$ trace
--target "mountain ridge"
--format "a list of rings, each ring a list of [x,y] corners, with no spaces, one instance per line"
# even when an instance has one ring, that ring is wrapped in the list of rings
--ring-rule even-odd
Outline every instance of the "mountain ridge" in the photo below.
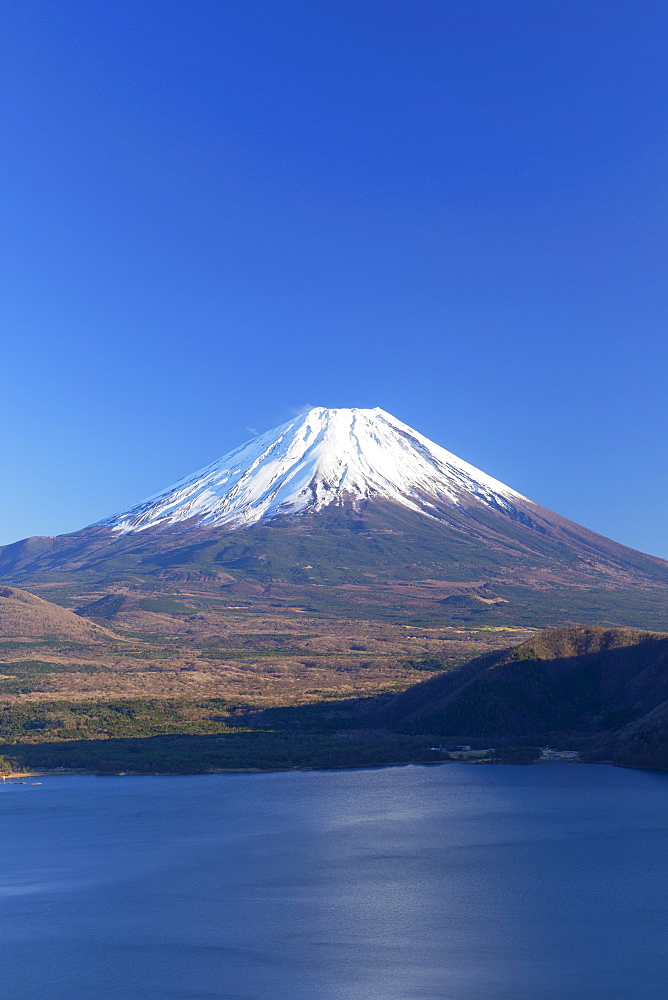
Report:
[[[438,674],[394,696],[380,711],[380,720],[404,733],[420,733],[457,742],[485,740],[538,745],[553,743],[581,750],[586,760],[612,760],[619,763],[645,767],[668,767],[668,633],[629,629],[574,626],[543,631],[514,647],[489,652],[452,671]]]

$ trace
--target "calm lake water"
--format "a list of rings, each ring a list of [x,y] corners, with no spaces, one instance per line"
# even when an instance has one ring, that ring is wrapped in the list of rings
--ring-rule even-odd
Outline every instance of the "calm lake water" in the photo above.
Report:
[[[0,787],[0,906],[2,995],[9,1000],[404,1000],[665,1000],[668,990],[668,774],[583,765],[551,764],[534,766],[433,766],[344,771],[169,777],[49,776],[42,784]]]

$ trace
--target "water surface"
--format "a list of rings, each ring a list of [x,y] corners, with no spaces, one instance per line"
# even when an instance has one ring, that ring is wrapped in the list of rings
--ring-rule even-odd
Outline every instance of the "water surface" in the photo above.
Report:
[[[382,1000],[664,1000],[668,994],[668,774],[596,766],[557,764],[533,766],[438,766],[339,771],[163,777],[49,776],[41,784],[0,787],[0,925],[2,932],[2,991],[9,1000]]]

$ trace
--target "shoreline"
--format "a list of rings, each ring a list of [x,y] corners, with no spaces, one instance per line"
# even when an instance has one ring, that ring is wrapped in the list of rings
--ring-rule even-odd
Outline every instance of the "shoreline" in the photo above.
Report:
[[[398,761],[379,764],[366,764],[343,766],[320,767],[298,766],[277,768],[219,768],[203,771],[182,772],[156,771],[110,771],[106,772],[89,769],[53,770],[44,770],[33,772],[17,772],[1,776],[4,780],[0,781],[0,785],[8,781],[31,777],[89,776],[110,777],[178,777],[209,776],[219,774],[262,774],[321,771],[362,770],[397,767],[426,767],[455,765],[476,766],[531,766],[545,764],[580,764],[584,763],[607,764],[621,767],[612,761],[599,761],[593,762],[566,760],[559,761],[549,760],[539,760],[528,762],[515,763],[468,760],[452,760],[450,761]]]
[[[47,776],[49,772],[45,771],[40,771],[36,772],[32,771],[23,771],[21,772],[13,772],[0,775],[0,785],[12,780],[14,780],[22,778]]]

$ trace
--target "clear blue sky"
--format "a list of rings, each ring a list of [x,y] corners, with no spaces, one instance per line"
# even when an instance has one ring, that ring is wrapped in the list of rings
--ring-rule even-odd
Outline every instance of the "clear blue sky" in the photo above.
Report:
[[[661,0],[106,0],[6,0],[0,15],[2,110],[0,311],[1,315],[2,469],[0,542],[72,530],[143,498],[308,405],[381,406],[457,454],[552,509],[637,548],[668,557],[666,262],[666,51],[668,8]]]

